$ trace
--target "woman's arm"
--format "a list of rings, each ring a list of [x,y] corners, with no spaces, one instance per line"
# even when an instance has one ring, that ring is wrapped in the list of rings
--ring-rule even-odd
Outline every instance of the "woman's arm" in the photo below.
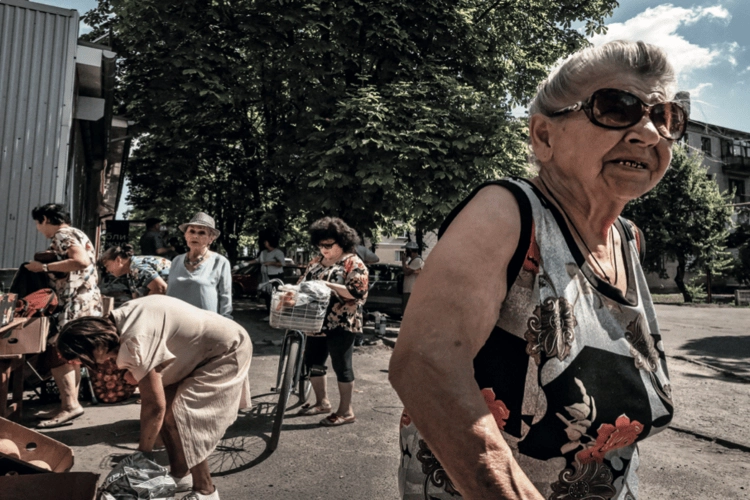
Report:
[[[145,377],[141,379],[138,385],[141,397],[140,428],[140,438],[138,450],[142,452],[151,452],[161,429],[166,411],[166,399],[162,383],[161,374],[154,369],[149,372]]]
[[[347,260],[345,266],[348,271],[344,279],[344,284],[339,284],[326,282],[326,285],[334,291],[338,295],[345,300],[358,300],[363,298],[366,294],[369,288],[368,286],[369,276],[367,268],[361,260],[357,257],[352,257]]]
[[[47,264],[47,268],[49,272],[76,272],[84,269],[91,264],[89,257],[84,248],[78,245],[71,245],[67,250],[67,259]],[[43,272],[43,264],[36,261],[32,261],[25,266],[29,271],[36,272]]]
[[[338,284],[327,282],[324,283],[338,295],[342,298],[348,300],[355,300],[355,298],[349,291],[345,285]]]
[[[161,277],[158,276],[152,280],[147,286],[148,290],[147,295],[164,294],[166,293],[168,287],[167,284]]]
[[[228,261],[222,257],[222,264],[219,271],[221,274],[217,284],[218,304],[218,313],[221,315],[231,319],[232,307],[232,300],[231,287],[232,283],[231,268]]]
[[[482,190],[456,218],[431,253],[429,265],[425,266],[415,284],[390,364],[389,378],[414,423],[464,498],[542,499],[542,497],[515,461],[484,400],[474,377],[473,360],[491,333],[506,295],[507,267],[518,244],[521,228],[519,208],[512,194],[502,187],[492,186]]]

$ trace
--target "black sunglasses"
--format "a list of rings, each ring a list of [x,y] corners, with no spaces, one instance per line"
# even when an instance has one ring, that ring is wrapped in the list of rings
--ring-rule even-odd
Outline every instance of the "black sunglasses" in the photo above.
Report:
[[[326,249],[330,249],[337,243],[333,242],[335,243],[319,243],[317,246],[320,248]]]
[[[688,115],[684,108],[677,102],[665,102],[652,105],[645,104],[639,97],[623,90],[606,88],[598,90],[585,100],[550,114],[551,118],[571,112],[583,110],[592,123],[603,128],[614,129],[624,129],[639,123],[646,112],[660,135],[669,140],[679,140],[685,135],[688,119]]]

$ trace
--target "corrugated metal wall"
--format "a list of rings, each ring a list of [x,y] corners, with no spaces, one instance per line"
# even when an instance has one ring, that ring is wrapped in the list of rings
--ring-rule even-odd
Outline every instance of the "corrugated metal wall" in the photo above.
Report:
[[[32,256],[34,252],[45,249],[48,243],[36,230],[31,214],[32,208],[43,203],[58,202],[70,205],[69,175],[68,171],[75,75],[75,55],[78,32],[79,17],[78,12],[21,0],[1,0],[0,5],[0,268],[17,267]]]

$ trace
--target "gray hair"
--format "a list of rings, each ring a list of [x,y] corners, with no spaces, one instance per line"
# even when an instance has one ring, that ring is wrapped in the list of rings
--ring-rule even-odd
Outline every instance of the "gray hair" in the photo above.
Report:
[[[674,97],[676,89],[676,79],[673,67],[668,60],[665,52],[659,47],[639,41],[633,42],[617,40],[595,47],[588,47],[573,54],[558,68],[554,71],[538,86],[536,95],[530,104],[529,115],[540,113],[547,116],[588,97],[580,94],[587,88],[589,83],[616,73],[629,73],[640,77],[649,82],[653,82],[655,91],[663,96],[668,101]]]

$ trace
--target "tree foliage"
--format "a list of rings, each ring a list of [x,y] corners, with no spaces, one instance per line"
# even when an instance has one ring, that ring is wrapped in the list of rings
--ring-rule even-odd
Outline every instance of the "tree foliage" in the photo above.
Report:
[[[650,192],[629,204],[624,214],[636,223],[644,233],[647,252],[644,264],[645,271],[658,273],[663,279],[667,278],[666,265],[668,261],[677,262],[677,271],[674,280],[687,303],[695,298],[684,280],[686,271],[721,273],[731,264],[731,257],[726,248],[726,244],[732,225],[732,210],[728,196],[720,192],[717,184],[706,176],[706,168],[702,164],[703,154],[688,151],[687,147],[680,144],[674,146],[671,166],[660,183]]]
[[[525,124],[511,115],[513,106],[525,104],[553,63],[587,44],[583,34],[572,25],[583,24],[586,35],[602,31],[604,19],[618,3],[614,0],[425,0],[417,3],[404,0],[243,0],[185,0],[178,3],[149,0],[100,0],[99,7],[84,18],[94,29],[91,40],[111,32],[113,48],[122,59],[118,95],[124,112],[137,122],[141,137],[132,162],[131,201],[136,206],[183,218],[198,207],[214,215],[223,232],[222,242],[232,255],[238,233],[268,224],[297,226],[323,215],[338,215],[366,234],[402,221],[421,230],[434,228],[460,199],[482,181],[504,175],[523,174],[526,167]]]

